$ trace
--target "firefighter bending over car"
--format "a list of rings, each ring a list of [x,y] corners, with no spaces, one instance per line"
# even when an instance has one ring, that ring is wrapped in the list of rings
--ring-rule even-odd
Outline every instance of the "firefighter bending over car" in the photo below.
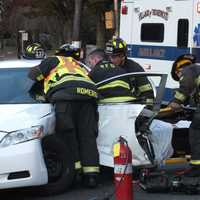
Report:
[[[126,42],[120,38],[118,37],[113,37],[113,39],[107,43],[106,44],[106,53],[113,64],[120,67],[125,70],[126,73],[139,72],[144,72],[144,70],[139,64],[134,61],[127,58],[127,49]],[[132,92],[137,98],[138,102],[143,102],[148,105],[151,106],[153,105],[154,95],[153,90],[149,81],[146,77],[133,77],[129,80],[131,80],[131,88]]]
[[[136,99],[131,92],[130,87],[130,83],[129,78],[125,77],[121,77],[123,78],[118,78],[111,81],[109,81],[98,86],[99,99],[99,103],[111,103],[128,102],[133,101]],[[124,69],[114,65],[114,64],[107,60],[106,57],[105,53],[103,49],[96,49],[89,54],[86,59],[87,59],[90,66],[92,70],[89,74],[89,75],[94,82],[97,83],[112,77],[126,73]]]
[[[80,52],[78,48],[76,48],[69,44],[65,44],[56,52],[55,56],[49,57],[43,60],[40,65],[36,66],[30,70],[29,75],[30,78],[38,82],[43,81],[44,83],[44,92],[47,100],[55,105],[56,119],[56,133],[65,143],[67,147],[71,149],[71,154],[74,158],[77,177],[82,177],[82,171],[83,173],[83,182],[85,186],[92,188],[97,186],[97,181],[99,170],[99,157],[97,148],[96,139],[98,133],[97,118],[98,118],[96,101],[97,97],[97,92],[95,84],[88,76],[86,71],[82,68],[80,66],[77,61],[80,57]]]
[[[172,69],[171,73],[172,77],[175,81],[179,81],[179,88],[176,90],[174,98],[168,106],[173,110],[171,111],[176,111],[181,110],[181,105],[186,104],[188,104],[189,101],[191,97],[192,97],[195,104],[196,110],[193,117],[192,122],[189,129],[189,139],[191,151],[190,169],[182,176],[183,180],[187,181],[188,178],[200,177],[200,66],[195,63],[196,59],[194,55],[189,54],[185,54],[177,58],[172,67]]]

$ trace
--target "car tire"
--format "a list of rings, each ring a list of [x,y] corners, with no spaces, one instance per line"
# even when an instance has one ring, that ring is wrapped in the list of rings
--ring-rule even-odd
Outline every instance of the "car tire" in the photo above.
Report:
[[[69,150],[70,149],[67,149],[63,142],[54,135],[52,135],[45,137],[42,141],[42,145],[45,163],[47,168],[48,174],[48,184],[41,186],[36,188],[37,194],[38,195],[53,195],[67,191],[72,184],[74,178],[75,170],[74,163],[72,155]]]

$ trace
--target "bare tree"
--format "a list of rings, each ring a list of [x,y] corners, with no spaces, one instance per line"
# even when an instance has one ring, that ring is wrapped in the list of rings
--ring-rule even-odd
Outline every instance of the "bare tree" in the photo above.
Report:
[[[113,2],[113,0],[88,0],[88,7],[95,12],[96,16],[96,22],[97,20],[96,27],[96,45],[99,47],[103,48],[105,47],[106,37],[105,20],[105,11],[106,11],[108,6],[112,6]]]
[[[82,5],[83,1],[81,0],[75,0],[75,8],[73,22],[73,32],[72,39],[75,41],[80,41],[80,27],[81,19],[82,9]]]

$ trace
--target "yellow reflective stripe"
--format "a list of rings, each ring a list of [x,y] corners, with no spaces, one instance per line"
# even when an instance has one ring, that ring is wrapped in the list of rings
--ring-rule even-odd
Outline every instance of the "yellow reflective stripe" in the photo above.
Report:
[[[191,160],[190,163],[194,165],[200,165],[200,160]]]
[[[175,96],[175,98],[181,101],[182,102],[184,102],[186,98],[185,95],[178,91],[176,91]]]
[[[30,47],[26,49],[28,50],[27,51],[30,53],[31,53],[32,48]]]
[[[88,75],[84,72],[83,73],[82,69],[77,69],[79,68],[75,69],[77,73],[81,75],[86,78],[86,79],[91,80]]]
[[[41,73],[37,78],[36,76],[37,81],[40,81],[44,79],[44,77]]]
[[[82,162],[79,161],[75,162],[75,169],[81,169],[82,165],[81,167],[81,163]]]
[[[141,92],[145,92],[151,90],[152,90],[152,88],[150,84],[145,84],[147,85],[140,86],[139,89]]]
[[[31,53],[33,49],[33,47],[29,45],[30,46],[26,46],[28,47],[26,48],[29,53]]]
[[[82,81],[90,83],[94,83],[90,80],[87,80],[83,77],[79,77],[68,75],[66,76],[65,76],[60,80],[53,83],[49,83],[49,82],[48,80],[44,82],[44,91],[46,94],[49,89],[54,87],[64,82],[71,81]]]
[[[120,41],[119,46],[119,48],[123,48],[123,45]]]
[[[153,104],[154,100],[152,99],[146,99],[146,103],[149,104]]]
[[[130,89],[130,88],[129,84],[125,82],[120,80],[115,80],[117,81],[113,81],[109,83],[102,86],[98,87],[98,90],[107,89],[108,88],[121,87],[125,88]]]
[[[130,97],[126,96],[128,97],[114,97],[102,99],[97,102],[102,103],[117,103],[131,101],[136,100],[136,98],[134,97]]]
[[[83,173],[90,173],[94,172],[99,173],[100,172],[99,167],[94,166],[90,166],[88,167],[83,167]]]

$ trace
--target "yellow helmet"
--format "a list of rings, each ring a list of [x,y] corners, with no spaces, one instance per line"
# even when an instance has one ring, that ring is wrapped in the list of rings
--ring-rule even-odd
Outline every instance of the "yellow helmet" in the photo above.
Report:
[[[179,56],[174,62],[172,67],[171,74],[172,78],[176,81],[179,81],[179,77],[177,75],[177,71],[178,71],[185,66],[190,64],[195,63],[196,59],[196,57],[194,55],[190,54],[186,54]]]

